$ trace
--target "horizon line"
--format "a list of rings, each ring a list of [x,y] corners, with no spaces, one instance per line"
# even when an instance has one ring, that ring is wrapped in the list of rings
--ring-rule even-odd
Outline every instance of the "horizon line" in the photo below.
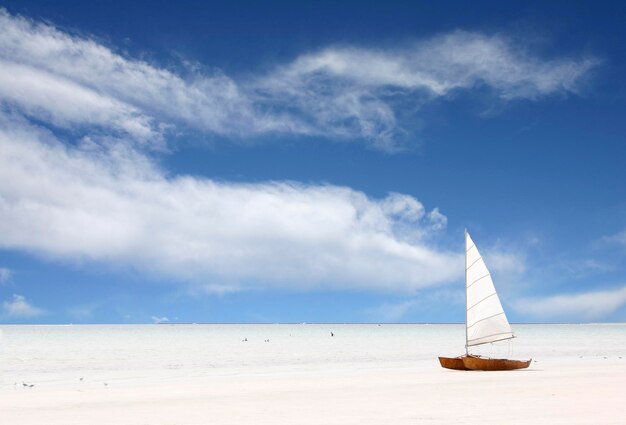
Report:
[[[161,325],[375,325],[379,326],[386,325],[464,325],[464,322],[166,322],[160,323],[143,322],[139,323],[0,323],[0,326],[88,326],[101,325],[114,326]],[[513,322],[512,325],[618,325],[622,324],[626,326],[626,322]]]

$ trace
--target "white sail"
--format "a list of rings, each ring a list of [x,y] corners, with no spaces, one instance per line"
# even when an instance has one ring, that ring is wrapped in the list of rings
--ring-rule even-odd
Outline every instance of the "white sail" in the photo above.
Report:
[[[512,330],[504,312],[489,272],[477,248],[468,233],[465,233],[466,263],[466,306],[467,346],[473,346],[513,338]]]

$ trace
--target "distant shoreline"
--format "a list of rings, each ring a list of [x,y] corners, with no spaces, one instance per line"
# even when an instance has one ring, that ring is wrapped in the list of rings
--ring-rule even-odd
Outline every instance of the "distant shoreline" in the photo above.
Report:
[[[242,322],[169,322],[167,323],[0,323],[0,326],[163,326],[194,325],[238,325],[255,326],[278,325],[332,325],[336,326],[357,325],[370,325],[374,326],[395,325],[464,325],[464,322],[262,322],[258,323]],[[511,325],[610,325],[626,325],[626,322],[512,322]]]

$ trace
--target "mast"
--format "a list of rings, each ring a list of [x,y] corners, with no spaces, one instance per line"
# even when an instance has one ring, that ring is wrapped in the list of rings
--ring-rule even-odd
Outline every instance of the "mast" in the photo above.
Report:
[[[465,227],[464,232],[464,251],[465,249],[464,258],[464,267],[465,271],[464,273],[465,277],[464,280],[465,292],[464,290],[465,295],[465,299],[466,313],[465,318],[466,342],[465,346],[466,350],[466,355],[469,355],[468,344],[468,320],[467,297],[467,242],[467,230]]]

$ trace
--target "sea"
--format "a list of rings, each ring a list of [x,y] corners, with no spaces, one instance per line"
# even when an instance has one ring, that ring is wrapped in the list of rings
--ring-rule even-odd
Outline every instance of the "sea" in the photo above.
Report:
[[[465,329],[463,324],[163,324],[159,325],[0,325],[0,391],[14,389],[23,383],[54,387],[112,383],[129,385],[216,376],[254,374],[273,374],[354,369],[417,368],[438,368],[437,355],[456,356],[464,353]],[[559,362],[596,361],[626,358],[626,324],[533,324],[513,325],[516,339],[486,345],[472,351],[478,354],[519,359],[533,358],[537,365]]]

